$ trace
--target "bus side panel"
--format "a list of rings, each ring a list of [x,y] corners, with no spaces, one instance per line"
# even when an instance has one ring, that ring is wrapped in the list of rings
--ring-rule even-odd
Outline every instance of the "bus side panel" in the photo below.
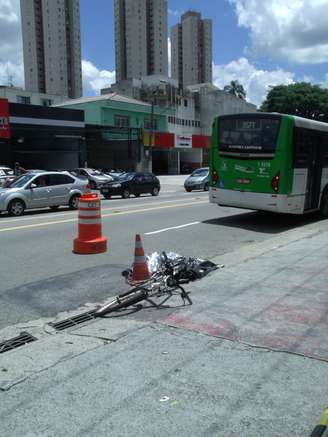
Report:
[[[293,145],[294,125],[294,121],[293,117],[289,116],[284,116],[281,121],[279,134],[277,144],[276,152],[274,160],[276,163],[276,168],[280,173],[279,194],[285,194],[289,195],[292,191],[293,187]]]

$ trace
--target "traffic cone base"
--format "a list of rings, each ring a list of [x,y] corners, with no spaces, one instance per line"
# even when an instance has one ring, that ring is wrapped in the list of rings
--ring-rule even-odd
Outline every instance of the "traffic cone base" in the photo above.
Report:
[[[143,282],[150,279],[151,275],[148,268],[145,255],[140,236],[141,235],[137,234],[135,244],[135,253],[133,266],[132,277],[130,282],[134,284],[139,284],[137,283]]]
[[[74,239],[73,250],[75,253],[80,254],[92,254],[103,253],[107,251],[107,239],[108,238],[104,237],[97,238],[99,239],[88,241],[83,241],[78,238]]]

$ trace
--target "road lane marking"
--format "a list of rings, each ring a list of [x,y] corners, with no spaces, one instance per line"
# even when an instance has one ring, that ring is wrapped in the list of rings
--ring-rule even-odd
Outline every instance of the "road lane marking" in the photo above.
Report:
[[[171,230],[181,229],[187,227],[195,225],[201,223],[198,221],[196,222],[194,222],[181,225],[167,228],[165,228],[155,231],[146,233],[143,235],[152,235],[157,234]]]
[[[198,205],[204,203],[210,205],[208,201],[195,201],[197,202],[185,203],[180,203],[172,205],[161,206],[149,208],[139,209],[124,211],[107,214],[102,214],[102,218],[107,217],[112,217],[120,215],[127,215],[137,213],[147,212],[152,211],[164,209],[181,207]],[[11,227],[0,229],[0,233],[2,232],[6,232],[25,229],[35,228],[54,225],[61,224],[76,222],[79,221],[77,217],[69,219],[54,221],[24,225]]]
[[[77,210],[69,211],[61,210],[61,212],[55,213],[46,211],[42,214],[43,213],[38,213],[30,217],[12,217],[9,219],[4,219],[0,218],[0,227],[4,223],[11,223],[13,224],[17,222],[23,222],[31,220],[35,220],[40,219],[40,220],[47,219],[55,217],[66,217],[76,213]],[[162,203],[159,198],[158,201],[131,205],[124,205],[120,206],[113,203],[111,207],[102,207],[101,210],[104,211],[113,211],[114,207],[116,212],[122,209],[126,209],[138,206],[138,208],[149,205],[164,204],[169,203],[176,202],[180,199],[164,200]],[[190,197],[189,199],[181,199],[181,203],[182,202],[190,201]],[[195,200],[202,199],[199,197],[194,197],[191,199]],[[153,199],[151,196],[149,200]]]
[[[9,219],[4,219],[0,218],[0,225],[2,224],[9,223],[13,224],[17,222],[21,222],[40,219],[47,219],[57,217],[64,217],[69,216],[73,214],[76,214],[76,210],[72,211],[68,210],[61,210],[60,212],[56,213],[46,211],[43,213],[37,213],[36,215],[28,217],[21,217],[17,218],[13,217]],[[178,199],[166,200],[161,203],[159,197],[157,201],[149,202],[143,204],[123,205],[116,208],[116,204],[109,207],[102,207],[101,210],[104,211],[113,211],[115,206],[115,212],[120,210],[138,206],[139,207],[147,206],[151,205],[155,205],[159,203],[164,204],[170,203],[179,201]],[[186,198],[182,199],[181,198],[181,202],[190,201],[190,199],[197,200],[202,198],[199,197]],[[154,198],[152,197],[141,199],[144,200],[148,199],[151,200]]]

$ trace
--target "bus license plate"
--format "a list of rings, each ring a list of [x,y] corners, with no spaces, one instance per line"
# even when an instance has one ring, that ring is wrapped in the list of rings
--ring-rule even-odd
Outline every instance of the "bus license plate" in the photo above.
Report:
[[[238,180],[237,178],[237,183],[240,184],[244,184],[246,185],[251,183],[251,180],[250,179],[240,178]]]

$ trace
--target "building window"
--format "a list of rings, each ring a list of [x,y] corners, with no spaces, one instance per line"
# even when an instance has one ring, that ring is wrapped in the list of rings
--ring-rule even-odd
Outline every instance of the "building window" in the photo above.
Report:
[[[130,125],[130,118],[127,116],[118,115],[114,115],[114,125],[117,127],[129,127]]]
[[[41,99],[41,102],[42,106],[51,106],[52,102],[52,100],[50,99]]]
[[[30,101],[30,97],[28,96],[23,96],[17,95],[16,98],[17,103],[24,104],[28,104],[32,103]]]
[[[188,102],[187,99],[184,99],[184,107],[187,107],[188,106]]]
[[[145,117],[144,122],[144,127],[145,129],[149,129],[150,131],[150,129],[157,130],[158,128],[158,121],[157,119],[153,119],[153,126],[151,126],[152,122],[151,124],[151,119],[146,119]]]

